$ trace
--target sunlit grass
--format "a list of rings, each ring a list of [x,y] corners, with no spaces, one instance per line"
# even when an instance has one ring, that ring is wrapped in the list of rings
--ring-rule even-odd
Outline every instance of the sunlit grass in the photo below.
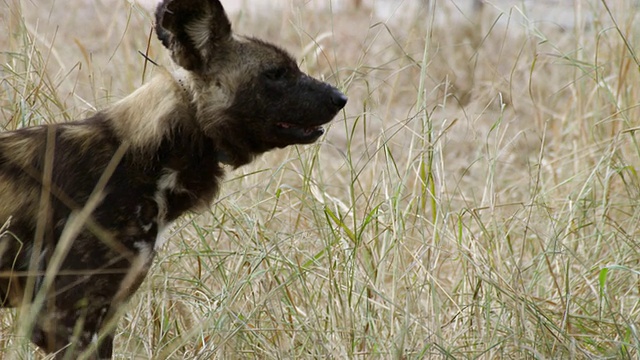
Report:
[[[348,9],[316,10],[304,2],[266,15],[247,10],[233,16],[236,31],[258,35],[285,46],[297,56],[304,70],[335,83],[351,97],[347,109],[340,114],[321,143],[268,153],[249,167],[229,172],[219,199],[207,213],[188,216],[176,223],[150,274],[120,322],[115,351],[119,358],[484,358],[636,358],[640,347],[639,225],[640,155],[636,134],[639,124],[638,17],[634,1],[584,1],[572,9],[572,27],[532,20],[523,5],[497,8],[488,3],[482,12],[460,14],[455,2],[435,2],[419,11],[403,11],[381,19]],[[136,51],[146,52],[151,20],[144,12],[123,3],[109,11],[100,5],[80,7],[89,20],[98,9],[102,30],[87,31],[93,36],[69,38],[70,29],[55,29],[55,16],[37,23],[32,8],[25,4],[26,25],[15,10],[0,16],[8,30],[1,37],[0,123],[6,129],[77,118],[132,91],[142,82],[145,60]],[[9,359],[41,355],[23,339],[15,338],[15,311],[3,311],[0,344]],[[150,58],[169,64],[159,43],[152,41]],[[52,13],[63,12],[67,5],[55,3]]]

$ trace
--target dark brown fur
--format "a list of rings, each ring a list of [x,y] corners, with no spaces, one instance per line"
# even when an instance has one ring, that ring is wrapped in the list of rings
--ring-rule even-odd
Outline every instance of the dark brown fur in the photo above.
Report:
[[[118,103],[88,119],[71,123],[30,128],[0,134],[0,226],[6,225],[0,233],[0,305],[7,307],[32,306],[28,313],[35,313],[31,339],[47,352],[73,358],[85,351],[92,358],[111,358],[113,334],[120,305],[134,293],[144,278],[152,261],[160,232],[182,214],[208,205],[216,195],[224,173],[222,162],[238,168],[265,151],[290,145],[312,143],[322,134],[321,125],[329,122],[346,103],[346,97],[333,87],[301,73],[292,57],[279,48],[256,39],[235,36],[218,0],[165,0],[158,8],[156,15],[158,37],[169,50],[179,69],[173,73],[163,70],[149,83]]]

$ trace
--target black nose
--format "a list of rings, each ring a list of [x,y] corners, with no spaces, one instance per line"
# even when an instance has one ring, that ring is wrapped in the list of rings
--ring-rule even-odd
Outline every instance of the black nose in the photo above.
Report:
[[[334,90],[331,95],[331,100],[333,104],[338,110],[343,108],[346,104],[348,100],[348,97],[341,92],[337,90]]]

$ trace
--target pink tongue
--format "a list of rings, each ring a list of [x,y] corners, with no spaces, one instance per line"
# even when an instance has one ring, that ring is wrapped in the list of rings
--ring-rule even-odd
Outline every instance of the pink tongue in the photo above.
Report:
[[[298,128],[302,130],[305,135],[308,135],[319,129],[321,127],[317,126],[305,127],[292,124],[288,123],[280,122],[282,123],[278,123],[278,126],[285,129],[296,128]]]

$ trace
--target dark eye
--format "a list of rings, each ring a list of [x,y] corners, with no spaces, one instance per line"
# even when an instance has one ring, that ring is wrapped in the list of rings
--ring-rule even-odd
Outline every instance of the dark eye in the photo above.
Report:
[[[280,80],[284,78],[287,74],[289,70],[285,67],[279,67],[277,68],[269,69],[263,73],[263,76],[268,79],[274,81]]]

